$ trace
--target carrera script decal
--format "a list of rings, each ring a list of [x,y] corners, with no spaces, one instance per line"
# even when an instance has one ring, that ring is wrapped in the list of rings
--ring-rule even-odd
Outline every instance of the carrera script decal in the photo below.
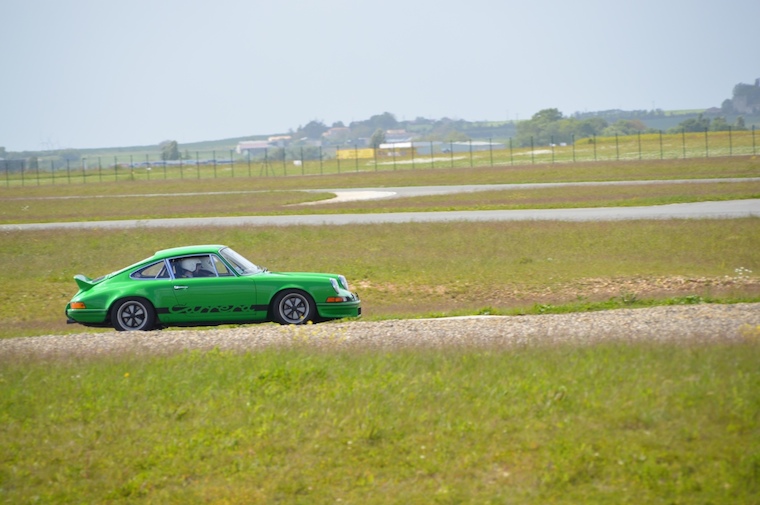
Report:
[[[173,314],[185,314],[189,315],[193,314],[240,313],[251,313],[262,309],[255,305],[244,305],[208,306],[192,306],[181,305],[170,307],[169,312]]]

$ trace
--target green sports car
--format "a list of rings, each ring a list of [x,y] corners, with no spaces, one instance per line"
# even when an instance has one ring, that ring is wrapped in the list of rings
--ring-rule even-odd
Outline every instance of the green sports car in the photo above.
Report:
[[[275,273],[256,265],[228,247],[221,245],[198,245],[163,250],[146,259],[120,270],[95,279],[80,275],[73,277],[80,289],[64,309],[69,322],[98,327],[111,326],[119,331],[148,330],[169,326],[195,326],[273,321],[284,325],[361,316],[361,302],[358,296],[350,291],[345,277],[341,275],[316,273]]]

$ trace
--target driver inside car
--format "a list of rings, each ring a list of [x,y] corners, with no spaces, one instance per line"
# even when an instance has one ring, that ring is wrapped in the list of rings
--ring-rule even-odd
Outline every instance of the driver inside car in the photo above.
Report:
[[[181,266],[183,270],[181,277],[189,278],[190,277],[207,277],[214,276],[213,270],[204,267],[202,258],[189,258],[181,261]],[[206,259],[207,263],[208,259]]]

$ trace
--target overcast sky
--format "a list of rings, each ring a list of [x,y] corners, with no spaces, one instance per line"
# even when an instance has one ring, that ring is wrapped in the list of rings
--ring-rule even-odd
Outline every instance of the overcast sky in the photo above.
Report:
[[[0,145],[10,151],[150,145],[173,139],[181,143],[284,132],[317,119],[327,124],[360,120],[388,111],[401,120],[419,117],[476,120],[527,119],[543,108],[557,108],[563,113],[612,109],[687,109],[720,106],[737,83],[753,83],[760,75],[760,0],[640,0],[636,2],[532,0],[390,0],[376,1],[354,0],[3,0],[0,4]]]

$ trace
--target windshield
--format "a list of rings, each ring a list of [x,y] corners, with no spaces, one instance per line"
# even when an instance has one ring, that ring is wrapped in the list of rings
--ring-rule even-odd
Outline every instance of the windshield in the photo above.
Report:
[[[229,248],[224,248],[219,251],[224,258],[233,268],[239,275],[249,275],[263,272],[266,269],[263,269],[254,264],[235,251]]]

